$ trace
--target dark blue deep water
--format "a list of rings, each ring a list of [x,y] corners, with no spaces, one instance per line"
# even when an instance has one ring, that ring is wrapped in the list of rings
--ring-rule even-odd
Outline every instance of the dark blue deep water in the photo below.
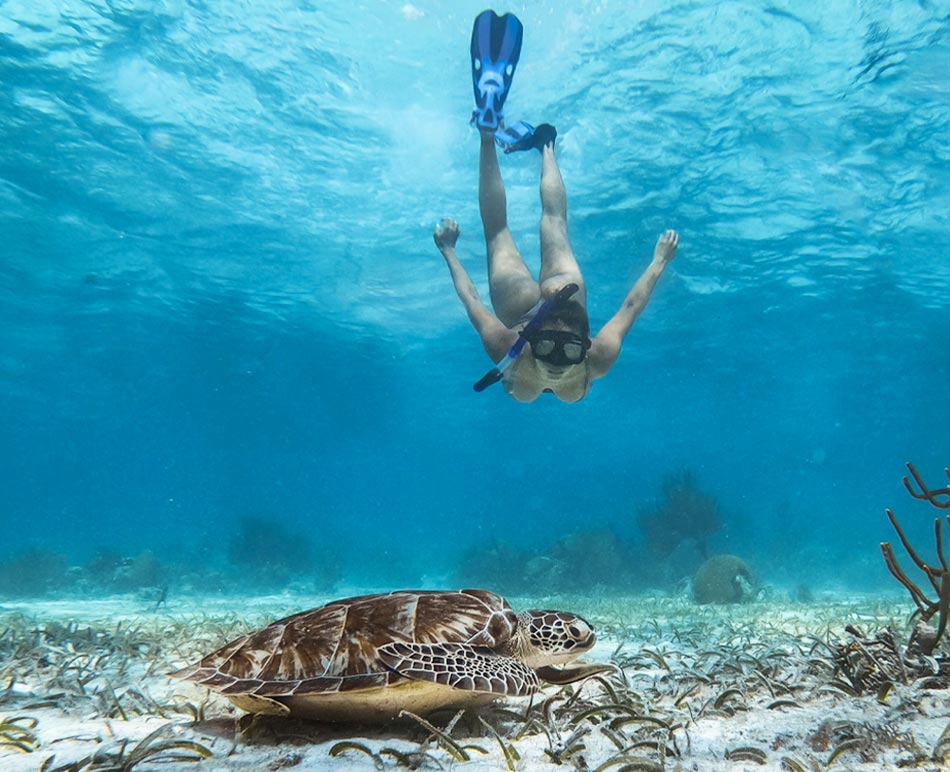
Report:
[[[0,563],[85,565],[106,552],[131,558],[151,550],[172,585],[178,566],[219,571],[236,587],[241,560],[279,561],[302,544],[312,564],[333,566],[318,580],[345,586],[412,584],[451,586],[464,556],[492,544],[534,555],[577,535],[610,533],[632,559],[660,560],[644,552],[636,514],[654,505],[665,477],[688,468],[698,489],[718,500],[721,525],[708,546],[745,557],[766,582],[860,588],[890,585],[877,545],[891,535],[883,509],[893,507],[930,556],[933,510],[910,499],[900,483],[908,460],[936,487],[950,461],[950,16],[944,3],[923,0],[812,2],[547,1],[502,5],[525,22],[524,50],[506,110],[509,117],[556,123],[574,247],[586,276],[593,328],[605,323],[648,261],[658,232],[675,227],[682,245],[609,375],[580,403],[515,404],[498,387],[477,396],[470,386],[490,365],[454,293],[430,231],[444,214],[461,222],[460,256],[487,300],[487,282],[476,197],[478,141],[470,116],[469,33],[480,2],[210,2],[122,0],[0,1]],[[538,157],[533,153],[502,159],[512,230],[531,267],[538,266]],[[241,558],[234,545],[263,529],[274,534]],[[37,592],[70,585],[40,574]]]

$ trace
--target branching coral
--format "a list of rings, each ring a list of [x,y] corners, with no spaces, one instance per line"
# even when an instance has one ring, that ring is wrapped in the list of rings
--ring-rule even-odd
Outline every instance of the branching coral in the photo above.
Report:
[[[937,595],[937,600],[932,600],[908,577],[897,563],[893,549],[888,542],[882,542],[880,546],[888,570],[909,592],[919,612],[921,623],[925,623],[936,614],[938,618],[936,633],[927,641],[925,654],[931,652],[945,632],[950,614],[950,570],[944,552],[942,538],[942,517],[937,517],[934,521],[935,542],[939,566],[930,565],[923,561],[910,544],[891,509],[886,509],[886,513],[903,547],[912,561],[925,575]],[[950,509],[950,485],[933,490],[927,487],[912,464],[908,462],[907,466],[919,490],[914,489],[909,477],[903,477],[903,484],[913,498],[927,501],[937,509]],[[944,471],[950,480],[950,467]],[[945,518],[950,527],[950,514]]]
[[[662,490],[663,498],[654,508],[639,512],[638,524],[643,534],[647,547],[655,554],[661,557],[669,556],[681,541],[693,540],[702,558],[707,558],[707,538],[721,526],[718,504],[713,496],[703,493],[699,488],[694,474],[687,468],[667,477],[663,482]]]

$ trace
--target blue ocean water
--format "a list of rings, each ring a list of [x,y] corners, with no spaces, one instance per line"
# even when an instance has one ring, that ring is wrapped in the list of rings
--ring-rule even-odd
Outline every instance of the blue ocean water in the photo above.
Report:
[[[837,581],[856,588],[889,583],[876,543],[892,536],[883,511],[889,505],[929,547],[933,512],[911,500],[899,482],[909,460],[937,487],[950,460],[946,405],[950,370],[950,15],[940,2],[551,1],[497,6],[522,18],[526,39],[506,114],[559,127],[558,153],[569,196],[571,238],[587,281],[592,327],[605,323],[648,262],[658,232],[675,227],[682,245],[611,371],[580,404],[515,404],[498,388],[476,396],[470,386],[490,365],[466,319],[430,232],[446,214],[461,222],[459,254],[487,301],[487,282],[476,197],[478,141],[470,116],[469,33],[482,2],[189,2],[1,0],[0,19],[0,561],[37,547],[82,564],[104,548],[195,564],[222,561],[243,517],[267,518],[338,563],[342,584],[449,584],[461,555],[493,541],[539,549],[580,532],[608,529],[636,544],[638,512],[656,500],[665,476],[688,467],[703,491],[718,498],[723,524],[711,546],[745,556],[766,581]],[[512,231],[530,266],[538,267],[538,159],[534,153],[502,159]]]

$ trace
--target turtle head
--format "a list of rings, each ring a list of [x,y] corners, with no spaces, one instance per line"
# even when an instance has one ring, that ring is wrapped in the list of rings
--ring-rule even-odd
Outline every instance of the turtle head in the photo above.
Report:
[[[568,663],[587,652],[594,646],[596,639],[593,627],[580,616],[566,612],[546,610],[529,610],[519,614],[518,634],[520,646],[516,656],[532,668]]]

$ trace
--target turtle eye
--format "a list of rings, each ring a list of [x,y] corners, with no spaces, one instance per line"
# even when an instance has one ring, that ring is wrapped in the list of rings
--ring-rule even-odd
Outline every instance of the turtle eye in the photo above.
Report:
[[[568,626],[568,631],[571,637],[575,639],[581,639],[584,635],[578,626],[574,624]]]

